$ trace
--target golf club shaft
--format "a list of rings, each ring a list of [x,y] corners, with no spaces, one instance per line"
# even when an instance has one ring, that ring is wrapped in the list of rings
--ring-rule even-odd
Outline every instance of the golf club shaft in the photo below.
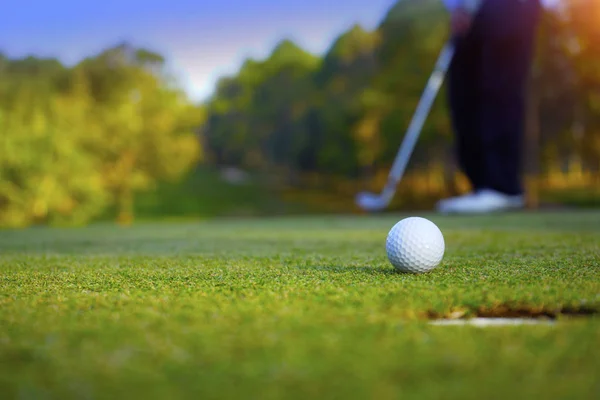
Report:
[[[452,41],[448,41],[442,50],[439,56],[434,70],[428,81],[426,88],[421,98],[393,164],[385,187],[383,192],[383,196],[390,199],[393,195],[396,187],[403,175],[409,160],[430,110],[436,98],[454,54],[454,45]]]

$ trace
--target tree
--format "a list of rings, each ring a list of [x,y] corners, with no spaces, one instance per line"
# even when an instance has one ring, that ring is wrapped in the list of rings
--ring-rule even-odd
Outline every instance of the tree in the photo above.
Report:
[[[365,159],[364,152],[373,152],[368,146],[373,145],[371,138],[379,134],[377,114],[365,115],[364,95],[369,89],[373,79],[379,68],[376,57],[376,52],[380,39],[378,33],[366,31],[360,25],[355,25],[336,40],[325,55],[320,70],[314,75],[319,92],[313,104],[312,115],[314,119],[314,125],[311,132],[313,139],[312,146],[317,155],[317,167],[323,174],[357,176],[361,166],[360,158]],[[366,120],[376,119],[369,126],[370,131],[366,132],[367,126]]]
[[[56,92],[57,79],[62,77],[64,69],[54,61],[30,59],[8,62],[8,72],[1,83],[0,128],[0,226],[24,226],[34,223],[82,223],[100,213],[108,202],[103,190],[102,179],[92,154],[81,148],[86,132],[89,128],[86,123],[87,105],[82,98]]]
[[[303,126],[303,117],[307,110],[312,90],[312,73],[318,65],[318,58],[305,51],[289,40],[283,40],[274,49],[268,58],[262,61],[246,60],[236,77],[227,77],[220,80],[215,94],[209,103],[207,123],[204,132],[213,159],[220,164],[231,164],[242,167],[274,171],[285,171],[288,179],[292,178],[305,144],[306,132]]]
[[[11,60],[0,57],[0,145],[0,224],[7,226],[25,226],[34,223],[85,223],[103,213],[109,205],[116,205],[120,221],[127,222],[132,219],[133,198],[136,191],[150,187],[159,180],[177,179],[200,159],[201,151],[196,131],[204,116],[201,108],[192,104],[166,73],[162,56],[147,50],[120,45],[82,62],[73,68],[66,68],[56,60],[30,58]]]
[[[177,178],[199,160],[201,153],[195,130],[201,123],[202,114],[199,109],[191,104],[181,91],[169,85],[162,57],[147,50],[139,49],[124,44],[105,51],[93,58],[87,59],[75,67],[74,73],[81,75],[88,86],[89,95],[94,105],[93,112],[88,118],[99,128],[95,135],[90,135],[85,146],[95,153],[98,158],[105,186],[116,203],[119,221],[126,223],[133,218],[133,201],[135,192],[150,187],[156,180]]]

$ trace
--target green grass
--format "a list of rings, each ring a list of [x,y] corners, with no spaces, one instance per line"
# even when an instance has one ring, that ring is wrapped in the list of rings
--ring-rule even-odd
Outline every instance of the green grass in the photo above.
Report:
[[[426,315],[447,315],[459,311],[468,315],[507,308],[555,313],[564,310],[600,311],[600,211],[460,218],[429,216],[444,231],[447,248],[442,266],[426,275],[407,275],[394,272],[385,259],[384,244],[386,233],[401,216],[297,218],[230,220],[181,224],[140,224],[128,229],[99,224],[85,229],[32,229],[0,232],[0,391],[2,398],[45,399],[183,398],[304,399],[310,398],[395,399],[591,399],[600,396],[598,344],[600,340],[600,319],[593,316],[575,318],[559,317],[555,325],[483,328],[430,326]]]
[[[250,175],[247,182],[239,184],[228,183],[222,179],[219,171],[215,169],[202,167],[195,170],[179,181],[173,182],[159,182],[156,187],[137,195],[135,203],[135,214],[138,220],[149,220],[167,217],[171,219],[208,218],[223,216],[236,216],[240,217],[269,215],[287,213],[302,208],[297,205],[287,204],[280,200],[272,187],[265,184],[264,177],[257,175]],[[115,219],[116,211],[112,209],[100,218],[104,220]]]

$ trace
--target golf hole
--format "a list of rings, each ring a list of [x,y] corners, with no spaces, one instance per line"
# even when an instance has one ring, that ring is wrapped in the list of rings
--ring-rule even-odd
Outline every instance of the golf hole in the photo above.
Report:
[[[492,308],[480,307],[470,312],[466,310],[456,310],[448,314],[443,315],[433,312],[428,312],[428,317],[431,325],[446,326],[463,326],[467,325],[481,327],[506,326],[533,325],[552,325],[556,324],[558,319],[565,320],[586,317],[591,317],[598,314],[598,310],[591,308],[573,308],[547,309],[527,306],[513,307],[505,305],[501,305]]]
[[[465,319],[456,319],[436,320],[430,322],[431,325],[446,326],[454,326],[467,325],[480,327],[501,326],[533,325],[554,325],[555,321],[550,319],[516,318],[491,318],[475,317],[477,318]]]

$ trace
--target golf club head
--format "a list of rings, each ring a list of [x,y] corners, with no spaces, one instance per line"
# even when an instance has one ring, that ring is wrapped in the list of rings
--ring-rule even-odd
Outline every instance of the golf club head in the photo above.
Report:
[[[360,192],[356,197],[356,202],[358,206],[364,210],[372,212],[376,211],[380,211],[387,207],[387,202],[385,198],[381,195],[368,192]]]

